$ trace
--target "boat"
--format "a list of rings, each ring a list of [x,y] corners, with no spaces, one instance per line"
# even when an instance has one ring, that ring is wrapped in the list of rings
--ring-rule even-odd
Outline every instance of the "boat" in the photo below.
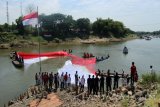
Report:
[[[12,60],[13,65],[18,68],[22,68],[24,65],[25,64],[16,60]]]
[[[109,55],[106,57],[96,58],[96,62],[105,61],[103,60],[109,59],[110,56]]]
[[[82,58],[92,58],[96,56],[92,56],[88,57],[82,56]]]
[[[145,40],[151,40],[151,37],[146,37]]]
[[[128,48],[126,47],[124,47],[123,52],[124,54],[128,54]]]

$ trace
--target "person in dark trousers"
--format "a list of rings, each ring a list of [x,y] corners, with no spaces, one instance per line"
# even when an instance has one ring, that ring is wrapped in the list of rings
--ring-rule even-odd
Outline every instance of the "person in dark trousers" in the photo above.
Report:
[[[48,76],[47,72],[45,72],[44,77],[44,82],[45,90],[48,90]]]
[[[93,91],[93,94],[95,94],[95,91],[94,87],[95,89],[94,84],[94,74],[91,79],[90,90],[91,95]]]
[[[88,93],[88,94],[92,93],[90,92],[91,90],[91,81],[90,74],[87,80]]]
[[[36,73],[35,77],[36,85],[38,85],[38,74]]]
[[[98,95],[99,87],[99,79],[97,74],[95,80],[94,78],[95,83],[95,87],[94,85],[95,90],[95,94]]]
[[[83,75],[80,81],[81,83],[80,92],[83,92],[84,90],[85,80],[84,75]]]
[[[61,85],[61,89],[64,89],[64,76],[62,71],[62,73],[60,79],[61,84],[59,85]]]
[[[108,91],[111,91],[112,80],[110,74],[110,70],[108,70],[106,78],[106,90],[108,94]]]
[[[104,78],[103,73],[100,78],[100,94],[102,91],[104,95]]]
[[[49,83],[48,85],[49,81],[49,76],[47,71],[46,76],[46,83],[47,89],[48,91],[48,87]]]
[[[127,86],[129,84],[130,80],[130,78],[128,74],[126,75],[127,81]]]
[[[118,88],[118,84],[119,78],[117,71],[114,75],[114,85],[113,89],[117,89]]]
[[[59,73],[56,74],[57,80],[57,89],[59,86],[60,78]]]
[[[66,90],[67,87],[67,83],[68,75],[66,71],[66,74],[64,76],[64,84]]]
[[[76,70],[75,79],[75,85],[78,86],[78,72]]]
[[[138,80],[138,74],[139,73],[135,72],[134,81],[137,82]]]
[[[52,88],[53,80],[53,74],[51,72],[49,75],[49,90],[53,89]]]
[[[57,74],[54,74],[54,78],[55,90],[57,90],[58,86],[58,81],[59,83],[57,76]]]
[[[131,69],[131,85],[134,85],[134,81],[135,77],[134,78],[136,71],[136,65],[135,67],[134,62],[132,62],[132,65],[130,69]]]

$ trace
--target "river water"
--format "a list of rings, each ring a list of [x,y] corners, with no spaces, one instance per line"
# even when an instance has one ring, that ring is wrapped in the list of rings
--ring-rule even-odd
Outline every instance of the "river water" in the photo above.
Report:
[[[83,52],[89,52],[96,56],[105,56],[108,54],[110,55],[110,59],[96,64],[96,69],[98,68],[105,71],[108,69],[110,69],[112,73],[114,69],[115,70],[119,72],[122,72],[122,68],[126,73],[129,73],[131,62],[134,61],[137,68],[137,70],[139,74],[140,75],[149,71],[149,66],[153,64],[153,67],[157,72],[160,71],[160,39],[153,39],[149,41],[144,40],[140,39],[136,39],[130,41],[118,43],[106,44],[93,44],[71,45],[58,45],[50,47],[44,47],[46,46],[41,47],[41,52],[57,51],[65,49],[71,49],[73,50],[73,54],[81,56],[83,55]],[[39,70],[39,63],[36,63],[28,67],[21,69],[17,69],[12,65],[11,60],[9,57],[9,52],[12,50],[0,50],[0,106],[2,106],[10,100],[17,97],[21,93],[25,92],[26,89],[30,86],[35,84],[34,77],[35,73],[40,71]],[[42,62],[42,71],[49,72],[57,72],[58,69],[62,67],[67,59],[68,58],[59,58],[55,59],[50,59]],[[31,48],[15,49],[13,50],[28,52],[38,52],[38,47],[33,47]],[[128,47],[129,51],[128,55],[124,55],[122,52],[124,46]]]

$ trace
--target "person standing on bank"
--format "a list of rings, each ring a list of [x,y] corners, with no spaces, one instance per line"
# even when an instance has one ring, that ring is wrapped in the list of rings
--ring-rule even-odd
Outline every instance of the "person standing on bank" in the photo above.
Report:
[[[71,80],[70,73],[67,80],[68,86],[69,90],[71,85]]]
[[[57,88],[59,88],[60,81],[60,77],[58,72],[56,75],[57,79]]]
[[[94,80],[94,74],[91,79],[90,90],[91,95],[93,91],[93,94],[95,94],[95,88],[93,87],[95,87],[94,83],[95,85]]]
[[[110,70],[108,70],[106,78],[106,90],[108,94],[108,91],[111,91],[112,80],[110,74]]]
[[[91,79],[89,74],[89,78],[87,80],[88,94],[92,93],[91,92]]]
[[[38,85],[38,74],[36,73],[35,77],[36,85]]]
[[[78,72],[76,70],[75,79],[75,85],[78,86]]]
[[[58,81],[57,74],[54,74],[54,78],[55,90],[57,90],[58,86]]]
[[[53,73],[50,73],[49,76],[49,90],[53,89],[52,88],[53,80]]]
[[[102,91],[104,95],[104,78],[103,73],[100,78],[100,94]]]
[[[117,71],[114,76],[114,85],[113,89],[117,89],[118,88],[118,84],[119,78]]]
[[[84,90],[85,81],[84,74],[81,79],[81,83],[80,92],[83,92]]]
[[[61,85],[61,89],[64,89],[64,80],[63,71],[60,78]]]
[[[94,85],[95,89],[95,94],[98,95],[99,87],[99,80],[98,75],[96,75],[95,82],[95,87]]]
[[[66,90],[67,88],[67,83],[68,75],[66,71],[66,74],[64,76],[64,84]]]
[[[131,69],[131,85],[134,85],[134,82],[136,70],[136,65],[135,67],[134,62],[132,62],[132,65],[130,69]]]
[[[153,66],[151,64],[150,68],[151,80],[152,84],[154,81],[154,79],[155,73],[153,69]]]

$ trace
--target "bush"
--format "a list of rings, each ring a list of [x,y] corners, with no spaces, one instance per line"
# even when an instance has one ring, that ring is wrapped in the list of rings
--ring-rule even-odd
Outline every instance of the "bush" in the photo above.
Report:
[[[159,82],[160,84],[160,75],[159,75],[155,73],[151,74],[147,73],[148,74],[143,74],[142,77],[142,82],[141,83],[145,85],[150,85],[152,83]]]

